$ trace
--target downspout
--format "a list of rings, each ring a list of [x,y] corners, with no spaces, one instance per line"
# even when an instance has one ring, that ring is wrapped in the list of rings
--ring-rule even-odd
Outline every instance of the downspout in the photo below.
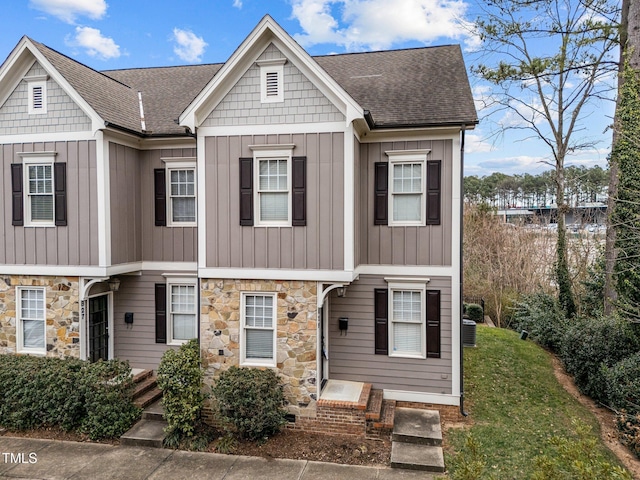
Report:
[[[460,414],[465,417],[469,415],[464,409],[464,359],[463,328],[463,265],[463,255],[464,211],[464,160],[465,132],[466,126],[463,122],[461,127],[460,168],[460,236],[459,240],[460,244],[459,285],[460,317],[460,334],[459,338],[460,344]]]

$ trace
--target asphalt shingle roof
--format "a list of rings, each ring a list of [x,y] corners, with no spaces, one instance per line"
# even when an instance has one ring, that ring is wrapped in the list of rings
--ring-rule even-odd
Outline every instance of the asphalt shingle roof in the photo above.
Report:
[[[460,47],[456,45],[312,57],[364,110],[370,112],[376,127],[385,128],[450,124],[475,124],[478,120]],[[179,116],[221,68],[222,64],[127,69],[98,72],[35,41],[38,49],[105,121],[135,132],[156,135],[183,135],[185,130],[176,123]],[[142,97],[146,127],[144,133],[141,127],[138,94],[140,90]]]

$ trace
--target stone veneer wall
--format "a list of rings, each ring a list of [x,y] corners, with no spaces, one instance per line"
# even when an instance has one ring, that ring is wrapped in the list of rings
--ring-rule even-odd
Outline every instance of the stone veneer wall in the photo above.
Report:
[[[219,374],[233,365],[239,366],[240,358],[240,305],[242,292],[277,293],[277,322],[276,371],[284,385],[284,392],[290,413],[302,416],[315,416],[317,395],[317,282],[257,280],[201,279],[201,315],[200,334],[202,365],[205,369],[205,385],[210,388]],[[211,410],[211,404],[206,407]]]
[[[79,277],[25,276],[2,276],[0,280],[0,354],[16,353],[16,286],[41,287],[46,287],[46,336],[47,356],[56,357],[80,357],[79,284]]]

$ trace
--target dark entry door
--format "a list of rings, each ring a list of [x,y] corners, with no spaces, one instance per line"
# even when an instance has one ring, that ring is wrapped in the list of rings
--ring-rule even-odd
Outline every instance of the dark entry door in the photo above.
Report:
[[[109,356],[108,345],[109,345],[108,316],[108,295],[104,295],[95,297],[89,299],[89,359],[93,362],[100,360],[98,359],[108,360]]]

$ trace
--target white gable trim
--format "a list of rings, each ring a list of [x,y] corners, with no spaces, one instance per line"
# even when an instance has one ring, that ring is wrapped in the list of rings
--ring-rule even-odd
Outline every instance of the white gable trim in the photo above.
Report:
[[[0,105],[3,105],[11,94],[15,89],[36,60],[47,73],[53,81],[55,81],[72,100],[91,120],[93,133],[104,128],[105,122],[89,104],[79,94],[53,66],[42,54],[27,37],[23,37],[11,53],[0,69]]]
[[[346,117],[346,126],[356,119],[364,119],[364,110],[345,90],[314,61],[312,57],[289,36],[270,16],[266,15],[218,72],[180,116],[180,125],[190,128],[194,132],[245,73],[269,44],[273,43],[291,63],[295,65]]]

